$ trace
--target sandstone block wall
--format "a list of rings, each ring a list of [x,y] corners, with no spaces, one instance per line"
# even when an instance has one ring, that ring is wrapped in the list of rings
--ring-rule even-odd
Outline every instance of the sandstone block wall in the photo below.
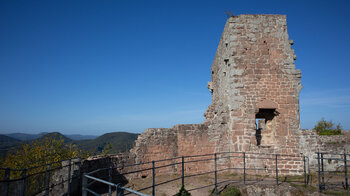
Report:
[[[179,157],[184,156],[203,154],[214,153],[215,143],[211,141],[214,136],[207,132],[207,124],[188,124],[186,125],[177,125],[169,129],[147,129],[145,133],[141,134],[136,142],[135,147],[131,150],[131,154],[135,155],[135,163],[146,162],[157,160],[170,159],[176,157],[180,159],[165,161],[157,163],[156,167],[182,161]],[[179,173],[181,170],[181,165],[176,165],[172,167],[166,167],[162,169],[158,169],[157,172],[164,173]],[[201,165],[197,164],[186,165],[187,167],[194,171],[212,169],[212,165],[206,164]],[[151,167],[151,164],[142,165],[143,168],[147,168]]]
[[[302,130],[302,134],[300,138],[300,148],[303,154],[309,158],[310,169],[316,172],[317,168],[317,152],[322,152],[334,154],[341,154],[345,153],[350,154],[350,131],[343,131],[342,134],[344,135],[319,136],[315,130]],[[344,163],[341,161],[333,161],[329,162],[324,160],[325,166],[324,164],[325,170],[330,170],[334,171],[341,168]],[[330,155],[326,157],[339,158],[343,158],[342,156]]]

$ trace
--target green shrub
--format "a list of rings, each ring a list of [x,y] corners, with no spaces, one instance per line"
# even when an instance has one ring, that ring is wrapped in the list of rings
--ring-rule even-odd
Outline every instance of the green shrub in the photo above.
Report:
[[[59,161],[77,157],[80,156],[87,156],[74,145],[70,144],[69,145],[65,144],[63,139],[57,139],[53,137],[46,137],[40,140],[36,140],[28,144],[22,143],[18,149],[13,149],[1,163],[1,167],[5,168],[18,169],[31,168],[33,169],[28,169],[26,175],[31,177],[27,177],[26,188],[26,195],[34,195],[39,189],[39,188],[44,186],[47,166],[50,162],[50,169],[60,168],[63,164]],[[21,178],[22,172],[16,172],[16,170],[12,170],[10,174],[10,180]],[[3,179],[5,175],[3,169],[0,172],[0,179]],[[52,175],[54,171],[50,171],[50,177]]]
[[[317,124],[314,128],[316,130],[319,135],[341,135],[341,128],[340,124],[339,124],[334,127],[334,123],[331,121],[326,121],[323,117]]]
[[[106,154],[107,156],[108,152],[109,154],[112,149],[112,144],[109,142],[107,142],[102,151],[102,152],[105,156]]]
[[[182,185],[178,193],[174,195],[177,196],[191,196],[191,194],[185,189],[183,185]]]

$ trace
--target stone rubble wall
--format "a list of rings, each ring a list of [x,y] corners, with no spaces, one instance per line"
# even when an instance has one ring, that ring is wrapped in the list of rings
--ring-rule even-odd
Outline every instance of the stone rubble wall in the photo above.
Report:
[[[178,159],[159,162],[156,162],[156,167],[181,162],[181,156],[186,156],[203,154],[207,154],[214,152],[215,144],[210,138],[210,135],[207,131],[207,126],[204,124],[189,124],[185,125],[177,125],[169,129],[147,129],[146,132],[141,134],[137,140],[134,147],[131,151],[135,158],[135,163],[139,163],[150,162],[154,160],[158,160],[171,159],[178,156]],[[167,173],[180,174],[181,170],[181,164],[162,168],[156,170],[157,173]],[[186,167],[188,170],[195,171],[212,169],[210,164],[187,164]],[[148,168],[152,167],[151,163],[140,166],[140,168]],[[145,175],[149,175],[151,172],[145,172]]]
[[[71,175],[70,173],[71,179],[72,180],[68,181],[68,177],[69,173],[68,174],[69,168],[68,170],[69,161],[63,161],[62,164],[62,169],[55,171],[51,178],[51,182],[50,180],[51,185],[55,185],[57,186],[53,186],[48,195],[57,196],[63,195],[68,193],[68,183],[72,184],[71,185],[71,191],[72,193],[76,193],[80,191],[80,186],[79,170],[81,165],[80,163],[80,159],[72,159],[71,162]],[[43,191],[40,195],[45,195],[45,191]]]
[[[79,159],[72,159],[71,166],[71,178],[70,182],[71,186],[71,194],[75,195],[79,195],[81,191],[82,175],[98,169],[112,167],[116,168],[125,165],[133,164],[134,159],[128,156],[130,154],[118,154],[114,155],[101,155],[89,157],[88,159],[82,161]],[[69,161],[62,161],[62,169],[56,170],[52,174],[50,182],[51,186],[49,193],[49,195],[57,196],[66,195],[68,192],[68,167]],[[127,180],[126,176],[118,175],[120,173],[129,171],[129,168],[123,168],[119,169],[113,169],[112,172],[113,177],[112,182],[116,184],[121,183],[126,184]],[[108,170],[104,170],[91,175],[108,181]],[[102,187],[97,183],[97,188],[102,190],[106,187]],[[42,192],[37,195],[45,195],[45,191]]]
[[[135,146],[130,153],[135,155],[135,163],[148,162],[179,157],[179,159],[159,162],[156,162],[156,167],[181,162],[180,156],[190,156],[216,153],[225,151],[216,151],[216,145],[215,141],[220,139],[216,139],[211,136],[206,125],[202,124],[192,125],[177,125],[170,129],[148,129],[145,133],[141,134],[136,142]],[[265,168],[266,170],[258,172],[249,170],[248,173],[261,174],[273,174],[275,166],[274,156],[270,155],[255,155],[252,154],[246,157],[246,168]],[[294,158],[279,156],[279,169],[284,170],[299,170],[299,172],[291,171],[281,171],[281,174],[292,174],[301,173],[302,167],[302,158]],[[208,161],[204,161],[185,164],[185,173],[189,173],[191,174],[210,171],[214,170],[214,160],[210,160]],[[217,160],[217,165],[218,169],[233,168],[243,168],[243,158],[222,158]],[[179,164],[174,166],[161,168],[156,170],[156,173],[181,174],[181,164]],[[208,159],[213,159],[213,154],[208,156],[198,157],[189,159],[185,159],[185,162],[193,160]],[[221,155],[216,156],[219,158],[223,156],[238,156],[243,157],[242,153],[233,153],[229,154]],[[152,167],[150,163],[141,166],[139,169],[143,169]],[[252,158],[256,156],[272,158],[270,160]],[[140,174],[146,176],[151,175],[150,171]],[[224,135],[221,135],[221,139],[225,139]],[[283,159],[294,159],[292,160],[281,160]],[[237,172],[243,172],[243,170]]]
[[[335,154],[341,154],[345,153],[350,154],[350,131],[343,131],[341,135],[329,135],[319,136],[315,130],[302,130],[301,142],[300,143],[300,148],[303,154],[309,158],[310,169],[313,171],[317,171],[317,152],[321,152]],[[324,170],[333,170],[331,171],[342,169],[344,162],[340,161],[333,161],[329,162],[324,160]],[[338,156],[334,155],[328,155],[323,157],[340,158],[344,157],[339,155]],[[350,156],[346,159],[350,160]]]

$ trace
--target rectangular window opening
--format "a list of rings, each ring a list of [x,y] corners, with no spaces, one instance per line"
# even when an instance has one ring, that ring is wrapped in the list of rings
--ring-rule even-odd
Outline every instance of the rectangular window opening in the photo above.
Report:
[[[272,120],[276,115],[276,110],[274,109],[259,109],[259,111],[256,115],[255,124],[256,122],[256,132],[255,137],[256,135],[257,146],[260,146],[263,138],[262,137],[262,133],[266,128],[266,124],[267,122]]]

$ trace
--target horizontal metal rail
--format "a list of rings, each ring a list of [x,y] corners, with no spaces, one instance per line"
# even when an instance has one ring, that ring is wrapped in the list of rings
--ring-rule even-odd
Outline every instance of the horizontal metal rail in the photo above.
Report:
[[[109,182],[105,180],[103,180],[86,174],[83,176],[92,180],[98,181],[98,182],[106,184],[112,186],[117,188],[115,189],[122,189],[131,193],[136,194],[140,196],[149,196],[149,195],[142,193],[139,192],[131,189],[129,188],[124,187],[119,184],[115,184],[111,182]],[[84,190],[88,191],[92,193],[94,191],[91,190],[87,188],[89,187],[83,187],[83,191]],[[95,193],[97,195],[95,196],[100,196],[100,194],[97,194],[95,191],[93,194]]]
[[[88,173],[87,174],[87,175],[91,175],[104,170],[108,170],[110,168],[101,168],[96,170],[95,170]]]

